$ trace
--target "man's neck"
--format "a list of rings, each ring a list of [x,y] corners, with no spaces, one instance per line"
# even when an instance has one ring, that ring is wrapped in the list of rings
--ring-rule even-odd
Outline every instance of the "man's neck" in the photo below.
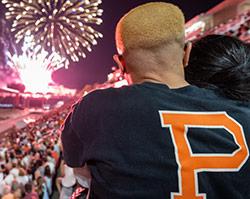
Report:
[[[139,84],[144,82],[148,82],[164,84],[173,89],[184,87],[189,85],[189,83],[185,80],[183,76],[173,73],[167,72],[164,74],[165,73],[161,74],[157,75],[158,74],[145,74],[140,76],[138,75],[131,75],[132,83],[135,84]]]

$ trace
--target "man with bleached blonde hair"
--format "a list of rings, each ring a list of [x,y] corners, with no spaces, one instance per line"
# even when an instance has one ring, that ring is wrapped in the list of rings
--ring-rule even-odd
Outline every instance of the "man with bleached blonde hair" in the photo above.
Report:
[[[172,4],[161,2],[155,3],[147,3],[132,10],[123,17],[122,17],[117,26],[116,31],[116,43],[118,54],[121,56],[115,55],[114,58],[118,65],[130,75],[133,83],[140,83],[146,80],[146,81],[159,82],[167,85],[171,88],[178,88],[187,85],[187,83],[184,79],[184,69],[183,64],[187,63],[191,46],[189,44],[186,51],[184,51],[184,25],[185,21],[183,13],[179,8]]]
[[[248,114],[237,105],[221,96],[213,90],[203,89],[189,85],[184,78],[184,67],[188,62],[191,45],[189,44],[184,47],[184,16],[180,9],[172,4],[161,2],[154,2],[139,6],[132,10],[122,17],[117,26],[116,33],[116,42],[118,53],[114,58],[123,72],[130,76],[132,85],[117,89],[113,88],[94,91],[83,98],[75,107],[66,120],[62,134],[64,160],[70,166],[76,168],[78,172],[86,163],[92,176],[89,198],[94,199],[205,199],[237,198],[240,193],[232,193],[230,188],[220,189],[227,178],[227,183],[233,181],[234,177],[233,173],[239,177],[241,169],[246,163],[249,156],[243,129],[250,131],[250,127],[247,123]],[[241,124],[236,121],[237,115],[241,114]],[[214,176],[214,172],[220,172],[218,177]],[[225,189],[230,194],[223,195]],[[214,142],[208,144],[209,139]]]

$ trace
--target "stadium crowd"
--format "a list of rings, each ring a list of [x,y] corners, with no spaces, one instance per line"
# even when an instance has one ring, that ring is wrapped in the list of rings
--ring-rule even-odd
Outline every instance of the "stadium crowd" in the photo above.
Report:
[[[12,133],[10,136],[0,141],[0,195],[4,199],[13,198],[17,199],[18,198],[50,198],[53,191],[53,186],[58,166],[60,162],[60,155],[61,151],[59,142],[58,140],[60,127],[68,111],[67,108],[62,111],[57,111],[43,117],[34,123],[28,124],[25,128]]]
[[[216,34],[226,35],[236,37],[243,41],[250,42],[250,11],[243,13],[238,15],[224,23],[222,23],[210,29],[198,32],[197,34],[193,35],[193,33],[190,33],[187,37],[188,40],[196,40],[201,38],[207,35]]]
[[[225,34],[227,35],[236,37],[244,41],[250,41],[250,30],[249,32],[250,26],[250,11],[241,14],[232,19],[230,19],[227,23],[223,24],[219,24],[221,25],[215,27],[210,31],[209,31],[205,34]]]

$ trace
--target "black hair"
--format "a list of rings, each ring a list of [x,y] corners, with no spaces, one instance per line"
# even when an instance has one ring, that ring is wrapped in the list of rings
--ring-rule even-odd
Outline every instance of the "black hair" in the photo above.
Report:
[[[51,177],[51,171],[49,166],[47,165],[46,165],[44,173],[44,176]]]
[[[243,42],[236,38],[230,36],[222,35],[209,35],[202,38],[194,43],[190,56],[189,65],[185,69],[186,80],[190,83],[196,85],[200,87],[209,87],[213,86],[217,87],[229,98],[235,100],[246,101],[250,101],[250,45]]]
[[[25,192],[30,193],[32,192],[32,184],[31,183],[27,183],[26,185],[25,183],[24,190],[25,188]]]

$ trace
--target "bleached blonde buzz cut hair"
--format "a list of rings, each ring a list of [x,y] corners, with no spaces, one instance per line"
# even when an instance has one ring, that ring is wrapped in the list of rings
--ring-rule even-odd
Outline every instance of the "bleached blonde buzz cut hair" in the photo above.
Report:
[[[159,44],[170,42],[175,40],[180,41],[184,40],[184,28],[185,20],[183,12],[176,6],[170,3],[160,2],[153,2],[144,4],[133,9],[123,16],[118,23],[116,29],[116,46],[119,54],[123,54],[126,50],[130,49],[141,48],[149,48],[161,45]]]

